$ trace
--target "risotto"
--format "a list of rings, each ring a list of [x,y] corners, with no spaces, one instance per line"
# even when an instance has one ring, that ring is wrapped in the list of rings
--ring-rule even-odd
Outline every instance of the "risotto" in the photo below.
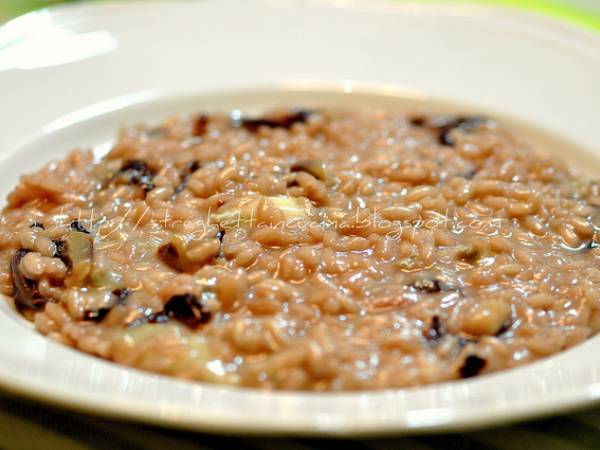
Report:
[[[194,380],[260,388],[304,390],[359,390],[408,387],[471,377],[525,364],[580,343],[600,329],[600,208],[600,184],[585,180],[556,158],[534,152],[491,119],[476,116],[408,115],[383,111],[280,109],[255,118],[240,113],[185,115],[169,118],[158,127],[133,127],[122,131],[110,153],[98,161],[91,151],[75,150],[66,157],[20,179],[0,217],[0,290],[14,299],[15,307],[49,338],[107,360],[145,370]]]

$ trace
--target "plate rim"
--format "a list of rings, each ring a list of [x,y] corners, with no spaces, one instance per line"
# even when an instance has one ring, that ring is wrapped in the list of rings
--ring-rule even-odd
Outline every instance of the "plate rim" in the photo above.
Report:
[[[529,418],[537,418],[550,415],[558,411],[571,411],[584,408],[600,400],[598,394],[582,394],[548,404],[513,412],[492,413],[475,417],[462,416],[454,417],[451,422],[445,424],[421,425],[417,427],[394,428],[385,423],[380,426],[374,425],[366,427],[351,428],[347,425],[334,425],[322,429],[314,427],[308,430],[304,423],[279,422],[258,424],[248,417],[235,423],[235,428],[218,416],[205,418],[201,423],[195,418],[188,421],[179,417],[161,417],[146,409],[122,409],[118,406],[85,394],[86,388],[67,397],[62,393],[58,395],[43,387],[32,386],[26,382],[6,375],[0,376],[0,387],[9,392],[47,404],[98,416],[123,419],[188,430],[234,434],[261,435],[265,434],[319,436],[327,435],[334,436],[401,435],[458,430],[464,431],[481,428],[491,424],[506,424]],[[75,4],[52,6],[52,13],[69,14],[70,10],[88,10],[107,6],[129,8],[139,6],[134,0],[118,4],[103,3],[93,4]],[[595,45],[600,44],[600,36],[553,19],[525,12],[519,9],[509,8],[510,14],[524,15],[567,28],[591,39]],[[498,6],[466,3],[469,7],[498,10]],[[369,4],[366,0],[354,1],[354,3]],[[146,3],[168,3],[166,2],[153,0]],[[14,149],[23,147],[23,142],[19,142]],[[327,0],[320,3],[335,3],[335,0]],[[399,6],[407,3],[399,2],[395,4]],[[202,3],[207,3],[211,0],[206,0]]]

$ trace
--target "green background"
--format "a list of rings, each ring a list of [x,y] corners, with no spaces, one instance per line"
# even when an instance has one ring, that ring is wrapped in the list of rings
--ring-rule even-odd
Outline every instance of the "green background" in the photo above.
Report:
[[[0,0],[0,20],[4,21],[18,15],[23,14],[31,10],[37,9],[49,6],[53,4],[62,3],[65,1],[55,0],[54,1],[48,0]]]
[[[466,0],[467,2],[486,3],[496,4],[533,11],[564,20],[600,32],[600,0]],[[5,21],[11,18],[35,9],[41,8],[60,3],[72,3],[85,0],[0,0],[0,21]],[[456,1],[454,0],[440,0],[443,1]]]

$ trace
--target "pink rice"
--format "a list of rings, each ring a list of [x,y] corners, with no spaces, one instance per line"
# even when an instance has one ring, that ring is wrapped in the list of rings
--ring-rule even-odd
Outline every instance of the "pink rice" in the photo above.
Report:
[[[91,152],[77,150],[31,175],[22,176],[0,218],[0,289],[49,338],[116,363],[188,379],[263,388],[306,390],[359,390],[407,387],[470,377],[522,365],[561,351],[594,335],[600,327],[600,272],[599,268],[600,184],[586,181],[557,159],[535,153],[492,121],[476,117],[410,117],[383,111],[273,111],[264,118],[247,120],[238,113],[173,117],[156,128],[136,127],[124,130],[109,155],[96,161]]]

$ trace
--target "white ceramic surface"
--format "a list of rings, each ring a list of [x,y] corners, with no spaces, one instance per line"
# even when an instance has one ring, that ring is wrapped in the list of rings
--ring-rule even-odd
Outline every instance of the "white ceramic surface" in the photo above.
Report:
[[[600,153],[597,142],[600,111],[600,38],[566,25],[514,11],[469,5],[433,5],[370,1],[272,1],[222,0],[215,1],[117,4],[73,6],[37,12],[12,21],[0,29],[0,196],[4,197],[20,175],[77,146],[94,146],[104,152],[119,125],[157,119],[174,111],[233,106],[260,107],[265,98],[251,94],[254,88],[288,87],[278,100],[296,100],[313,96],[315,83],[338,93],[337,99],[358,99],[365,86],[391,96],[400,94],[415,99],[439,96],[493,110],[546,127]],[[354,393],[271,393],[184,382],[120,367],[47,341],[5,303],[0,301],[0,386],[30,396],[92,412],[193,429],[224,432],[346,434],[421,432],[436,429],[462,429],[555,412],[589,403],[600,398],[599,336],[571,350],[529,366],[470,380],[408,390]],[[247,94],[218,96],[210,93],[241,90]]]

